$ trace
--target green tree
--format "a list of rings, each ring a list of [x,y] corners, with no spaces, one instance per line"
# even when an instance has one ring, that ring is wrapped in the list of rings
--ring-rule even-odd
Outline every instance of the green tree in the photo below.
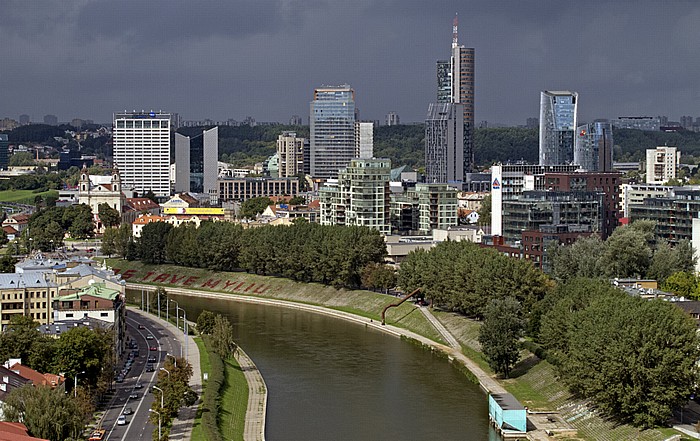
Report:
[[[202,334],[212,334],[215,323],[216,314],[207,310],[203,310],[200,314],[197,319],[197,331]]]
[[[600,265],[604,270],[604,275],[608,277],[642,277],[646,274],[651,262],[652,250],[650,243],[653,239],[653,230],[650,232],[645,229],[645,225],[640,220],[638,227],[633,224],[619,227],[615,229],[612,235],[607,239],[605,249],[600,259]]]
[[[116,252],[116,239],[118,228],[106,228],[103,234],[101,245],[101,253],[110,257]]]
[[[492,207],[491,200],[491,195],[489,194],[484,197],[484,198],[478,211],[479,218],[478,225],[491,225],[491,211]]]
[[[9,325],[6,330],[0,334],[0,359],[7,360],[10,358],[20,358],[31,367],[35,367],[28,363],[36,349],[35,344],[45,341],[47,337],[45,337],[38,331],[39,323],[28,317],[18,314],[12,314]]]
[[[71,395],[64,392],[62,388],[52,388],[45,386],[37,386],[29,384],[11,391],[7,396],[3,405],[4,417],[6,421],[23,422],[32,436],[57,441],[79,438],[90,415],[85,413],[79,402]]]
[[[102,203],[98,205],[98,215],[100,220],[103,224],[107,228],[115,227],[119,225],[121,221],[121,214],[115,209],[111,207],[106,203]]]
[[[674,304],[657,300],[645,300],[619,292],[618,295],[600,297],[592,301],[589,306],[571,316],[572,321],[568,331],[569,347],[564,353],[559,368],[560,374],[573,393],[592,400],[600,410],[609,415],[642,427],[649,427],[665,424],[675,408],[685,405],[696,384],[698,371],[696,362],[700,356],[700,349],[695,322]]]
[[[57,371],[65,373],[67,377],[73,378],[79,373],[81,384],[91,387],[96,387],[100,376],[105,358],[112,355],[113,345],[111,333],[97,329],[93,330],[85,327],[76,327],[69,330],[61,335],[57,342],[56,351],[57,355],[56,366]]]
[[[289,205],[305,205],[306,203],[306,198],[302,196],[294,196],[288,201]]]
[[[603,273],[603,269],[599,263],[605,250],[605,245],[597,235],[584,238],[579,237],[572,245],[556,245],[552,253],[552,274],[556,279],[563,280],[567,280],[578,277],[583,277],[594,278],[601,277]]]
[[[4,254],[0,259],[0,273],[15,273],[15,265],[18,260],[11,254]]]
[[[667,278],[661,286],[663,290],[671,292],[678,296],[682,296],[688,298],[698,298],[698,280],[694,273],[684,271],[680,271],[672,274]]]
[[[489,302],[484,313],[484,321],[479,330],[479,335],[478,339],[485,357],[490,367],[497,373],[507,378],[520,357],[518,342],[524,331],[524,321],[521,316],[521,307],[518,301],[511,297],[501,299],[494,299]]]
[[[268,206],[273,204],[273,202],[270,198],[266,197],[256,197],[244,201],[241,205],[241,215],[246,218],[255,218],[259,214],[263,212]]]
[[[361,276],[362,280],[362,285],[370,289],[383,289],[385,292],[396,286],[397,279],[395,270],[383,264],[377,263],[370,263],[363,268]]]
[[[160,264],[166,262],[166,252],[167,238],[170,231],[173,227],[172,225],[164,222],[153,222],[144,226],[142,230],[141,235],[138,241],[138,254],[143,262],[151,264]]]
[[[9,166],[31,166],[36,164],[34,156],[29,152],[17,152],[10,156],[9,161]]]
[[[214,352],[218,354],[222,359],[226,359],[232,357],[238,348],[233,336],[233,327],[227,318],[217,313],[214,320],[214,324],[211,335],[212,348]]]
[[[132,230],[130,224],[125,223],[120,225],[116,232],[114,239],[114,245],[116,254],[120,256],[125,259],[127,258],[128,249],[130,243],[133,243],[132,234]]]

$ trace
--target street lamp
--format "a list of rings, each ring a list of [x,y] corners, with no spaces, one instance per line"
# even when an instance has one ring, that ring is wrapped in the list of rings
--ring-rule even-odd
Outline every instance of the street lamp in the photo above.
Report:
[[[158,425],[159,435],[159,441],[162,437],[161,424],[161,413],[155,410],[151,409],[149,409],[149,412],[153,412],[157,414],[158,414],[159,421]]]
[[[165,371],[167,373],[168,377],[169,380],[170,375],[170,371],[163,367],[161,367],[160,370]]]
[[[28,254],[31,254],[33,238],[30,237],[29,240],[29,247]]]
[[[50,241],[50,249],[52,253],[54,249],[53,247],[54,241],[52,238]]]
[[[154,385],[153,388],[160,391],[161,393],[161,409],[165,408],[164,407],[164,391],[160,388],[159,387]]]
[[[74,377],[74,398],[77,398],[77,394],[78,376],[80,374],[84,374],[87,372],[83,371],[82,372],[76,373]]]
[[[167,353],[166,356],[172,357],[174,361],[174,367],[177,368],[177,358],[173,355],[169,353]]]
[[[176,305],[176,328],[179,329],[179,313],[178,315],[179,304],[176,300],[172,300]]]
[[[188,359],[188,354],[187,327],[186,314],[186,310],[183,309],[185,308],[178,308],[183,310],[183,343],[185,346],[185,357],[187,361]]]

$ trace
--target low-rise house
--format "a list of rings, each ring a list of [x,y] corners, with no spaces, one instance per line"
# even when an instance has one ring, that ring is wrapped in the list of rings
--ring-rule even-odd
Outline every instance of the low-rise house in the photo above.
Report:
[[[8,422],[0,421],[0,441],[48,441],[48,440],[30,436],[27,428],[24,424],[17,422]],[[1,416],[1,409],[0,414]]]
[[[158,215],[145,214],[138,217],[132,224],[132,234],[134,238],[140,237],[144,226],[150,223],[155,222],[165,222],[166,218],[162,216]]]
[[[21,234],[28,226],[30,215],[23,213],[18,214],[8,218],[3,221],[2,224],[3,227],[8,226],[12,227]]]

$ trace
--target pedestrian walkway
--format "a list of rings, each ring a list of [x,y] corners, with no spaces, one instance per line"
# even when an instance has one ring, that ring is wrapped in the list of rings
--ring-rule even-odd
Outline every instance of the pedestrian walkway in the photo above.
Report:
[[[261,374],[252,360],[242,349],[238,348],[236,354],[236,358],[247,382],[249,391],[245,421],[243,439],[246,441],[264,441],[267,400],[267,387]]]
[[[198,348],[191,335],[185,337],[185,334],[174,325],[152,314],[149,314],[136,308],[128,307],[129,313],[135,313],[156,321],[164,328],[173,333],[183,347],[183,354],[188,354],[188,361],[192,367],[193,374],[190,380],[190,386],[197,395],[201,397],[202,391],[202,378]],[[181,441],[190,440],[194,421],[197,411],[199,401],[195,404],[181,409],[177,417],[173,421],[170,433],[169,440],[176,440]]]
[[[440,334],[445,341],[454,349],[461,351],[461,346],[456,339],[445,327],[442,323],[437,320],[437,319],[427,307],[418,307],[421,312],[431,323]]]

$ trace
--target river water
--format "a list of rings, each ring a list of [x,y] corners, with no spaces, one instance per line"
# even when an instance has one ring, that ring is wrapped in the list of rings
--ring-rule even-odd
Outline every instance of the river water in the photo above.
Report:
[[[264,306],[230,301],[178,296],[173,295],[192,321],[204,309],[225,314],[233,323],[236,340],[255,362],[263,376],[268,388],[268,409],[266,423],[266,439],[270,441],[285,440],[349,440],[461,440],[496,441],[501,439],[488,424],[487,397],[478,387],[443,359],[395,337],[361,325],[313,313],[280,307]]]

